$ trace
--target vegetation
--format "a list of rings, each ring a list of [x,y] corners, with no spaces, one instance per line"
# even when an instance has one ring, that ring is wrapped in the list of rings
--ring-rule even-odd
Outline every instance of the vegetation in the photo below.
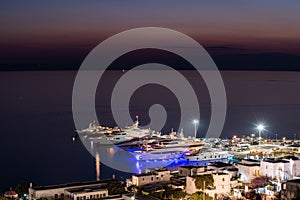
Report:
[[[269,182],[267,177],[265,177],[261,176],[263,177],[258,177],[252,180],[252,187],[254,188],[258,188],[264,186],[264,183]]]
[[[287,156],[291,156],[295,154],[288,152],[287,152],[283,150],[279,150],[272,153],[273,158],[274,157],[277,158]]]
[[[237,174],[239,175],[233,176],[231,177],[231,181],[239,180],[241,178],[241,174]]]
[[[108,182],[107,187],[109,195],[122,194],[126,193],[125,192],[125,186],[122,182],[115,180],[111,180],[113,181]]]
[[[267,186],[268,185],[274,186],[273,185],[275,184],[271,183],[273,182],[267,181],[263,183],[262,186],[263,187]]]
[[[214,187],[214,180],[212,175],[210,174],[204,174],[206,175],[197,176],[195,180],[195,185],[197,189],[205,189],[209,186],[212,187]],[[204,187],[205,185],[205,188]]]
[[[185,197],[186,195],[186,194],[182,189],[178,188],[174,189],[174,188],[167,186],[169,185],[164,185],[163,187],[164,191],[158,192],[153,192],[152,191],[151,196],[161,199],[180,199]]]
[[[184,198],[186,195],[186,194],[182,189],[178,188],[174,190],[173,193],[173,198],[178,199]]]
[[[19,199],[20,198],[27,199],[28,197],[28,191],[30,186],[30,182],[21,182],[23,183],[19,183],[16,187],[15,190],[18,194]]]
[[[191,196],[190,200],[204,200],[202,199],[209,200],[213,200],[213,198],[206,194],[202,192],[195,192],[197,193],[193,193]]]

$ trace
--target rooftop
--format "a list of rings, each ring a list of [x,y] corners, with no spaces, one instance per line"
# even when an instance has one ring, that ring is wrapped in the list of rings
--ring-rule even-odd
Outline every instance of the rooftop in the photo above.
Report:
[[[241,161],[254,162],[258,162],[259,163],[261,161],[253,159],[250,159],[246,158],[248,159],[244,159]]]
[[[108,189],[104,188],[106,186],[95,186],[97,187],[93,186],[95,187],[85,187],[70,189],[66,190],[69,191],[71,193],[85,193],[89,192],[102,191],[106,190]]]
[[[36,186],[31,189],[38,190],[46,190],[62,188],[75,187],[82,186],[86,186],[98,184],[105,184],[111,179],[107,179],[107,180],[96,181],[88,182],[78,182],[62,184],[58,185],[44,186]]]
[[[249,167],[256,166],[260,166],[260,164],[256,163],[238,163],[238,165],[249,166]]]
[[[268,158],[263,159],[264,162],[275,163],[287,163],[290,161],[281,159]]]
[[[283,157],[283,159],[286,159],[291,160],[289,159],[295,160],[299,160],[299,158],[294,156],[287,156]]]
[[[137,174],[133,174],[132,176],[140,177],[144,176],[157,175],[158,175],[158,172],[169,172],[170,174],[170,171],[168,170],[159,170],[157,171],[153,171],[145,173]]]
[[[185,166],[180,166],[179,168],[193,169],[194,168],[207,168],[204,166],[195,166],[191,165],[187,165]]]
[[[224,167],[228,167],[232,166],[232,164],[221,162],[213,162],[209,163],[209,166],[211,166],[219,168]]]
[[[297,183],[300,183],[300,179],[295,179],[291,180],[286,181],[288,182]]]
[[[291,160],[299,160],[299,158],[294,156],[285,156],[285,157],[274,159],[276,158],[267,158],[263,159],[263,161],[273,163],[288,163],[290,159]]]
[[[208,175],[212,174],[210,175],[228,175],[228,173],[223,172],[219,172],[211,171],[209,174],[209,171],[206,171],[206,173],[198,174],[190,176],[191,177],[198,177]]]

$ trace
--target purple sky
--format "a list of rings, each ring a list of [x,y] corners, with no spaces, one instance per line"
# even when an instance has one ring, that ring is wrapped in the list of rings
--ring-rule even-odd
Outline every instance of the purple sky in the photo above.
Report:
[[[169,1],[79,1],[55,1],[19,1],[18,3],[9,1],[1,1],[1,10],[0,14],[1,34],[0,43],[2,47],[0,51],[0,66],[17,66],[21,65],[54,66],[79,65],[82,59],[77,60],[71,57],[78,57],[82,58],[97,44],[112,35],[131,28],[150,26],[170,28],[184,33],[192,37],[207,48],[209,52],[215,55],[234,55],[238,54],[249,55],[267,53],[271,53],[273,57],[267,59],[276,63],[277,53],[297,56],[296,58],[284,57],[282,65],[298,66],[300,50],[300,29],[298,25],[300,20],[300,1],[279,1],[275,0],[259,1],[216,1],[212,2],[206,1],[181,1],[177,0]],[[227,66],[232,66],[235,64],[227,61],[232,58],[228,57],[223,61],[219,56],[216,61]],[[257,62],[252,64],[258,67],[259,60],[256,55]]]
[[[103,40],[117,33],[132,28],[152,26],[170,28],[191,36],[207,49],[220,69],[249,70],[300,70],[300,1],[259,0],[243,1],[238,0],[216,1],[185,1],[179,0],[153,1],[126,1],[122,0],[108,1],[93,0],[89,1],[54,1],[21,1],[1,0],[0,5],[0,22],[1,28],[0,47],[0,70],[69,70],[78,69],[86,55]],[[5,160],[14,159],[7,163],[0,177],[4,180],[0,188],[7,189],[22,181],[33,181],[39,184],[52,184],[93,179],[93,169],[94,161],[79,143],[72,143],[71,139],[75,129],[72,117],[72,89],[76,71],[71,72],[1,72],[0,87],[3,92],[0,107],[0,113],[2,136],[0,144],[7,151],[2,151],[1,158]],[[222,72],[228,96],[228,115],[222,136],[240,135],[252,133],[256,123],[263,121],[267,124],[268,134],[273,138],[277,132],[279,137],[286,136],[292,138],[295,132],[300,139],[299,126],[299,78],[299,72]],[[122,58],[128,63],[140,64],[155,59],[163,63],[176,65],[171,54],[159,52],[152,52],[145,57],[142,52]],[[209,113],[204,105],[204,113],[200,119],[201,123],[199,134],[204,132],[208,123]],[[113,126],[111,118],[101,117],[101,123]],[[33,158],[41,158],[37,161],[18,155],[29,155]],[[107,106],[98,107],[105,114]],[[134,115],[141,114],[142,110],[136,109]],[[145,113],[143,118],[143,123],[148,120]],[[171,119],[172,124],[168,128],[177,123]]]

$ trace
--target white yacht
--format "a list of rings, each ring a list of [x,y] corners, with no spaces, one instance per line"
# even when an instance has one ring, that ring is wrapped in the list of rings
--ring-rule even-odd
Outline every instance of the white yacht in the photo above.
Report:
[[[154,149],[142,151],[137,151],[131,152],[135,157],[138,161],[150,161],[167,160],[165,161],[175,160],[181,158],[188,152],[189,152],[189,149],[185,148],[164,148],[160,149]]]
[[[219,160],[224,160],[228,158],[230,156],[227,151],[224,151],[220,149],[203,149],[201,150],[195,154],[186,156],[184,157],[190,161],[201,161],[214,160],[218,161]]]
[[[136,116],[136,120],[133,125],[129,126],[127,126],[123,129],[121,129],[121,131],[130,133],[132,136],[141,137],[147,135],[149,135],[151,132],[150,128],[146,129],[144,128],[140,128],[139,125],[138,116]]]
[[[120,129],[119,131],[110,132],[100,136],[92,138],[94,143],[97,143],[103,145],[117,144],[134,139],[139,138],[143,138],[143,137],[151,135],[151,131],[152,130],[148,129],[139,128],[139,125],[138,116],[137,119],[132,126],[125,127],[124,129]]]
[[[155,147],[158,148],[186,148],[190,150],[195,150],[197,151],[203,148],[204,144],[203,142],[196,140],[195,140],[192,138],[185,138],[183,132],[183,130],[182,130],[177,134],[176,138],[175,136],[171,139],[161,139]],[[175,135],[173,131],[173,129],[170,135]]]
[[[99,125],[98,124],[97,126],[95,121],[89,124],[88,128],[85,128],[81,130],[78,130],[74,131],[81,135],[88,135],[100,133],[105,133],[110,132],[117,131],[120,129],[116,127],[117,128],[112,128]]]

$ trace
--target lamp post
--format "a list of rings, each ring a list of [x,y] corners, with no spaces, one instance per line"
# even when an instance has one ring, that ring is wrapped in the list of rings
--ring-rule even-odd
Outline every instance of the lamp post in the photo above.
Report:
[[[263,124],[259,124],[257,127],[259,135],[259,144],[260,146],[261,137],[261,133],[264,129],[264,125]]]
[[[196,139],[197,130],[197,126],[199,122],[198,120],[193,120],[194,126],[194,136]]]

